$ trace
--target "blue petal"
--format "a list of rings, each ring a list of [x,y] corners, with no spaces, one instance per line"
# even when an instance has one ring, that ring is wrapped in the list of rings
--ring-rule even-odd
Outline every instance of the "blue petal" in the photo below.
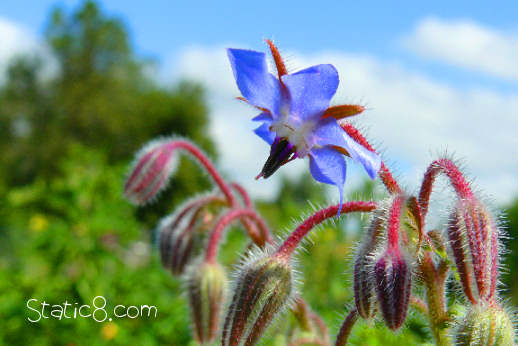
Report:
[[[333,145],[343,147],[347,144],[343,136],[345,133],[343,129],[337,123],[336,119],[332,118],[326,118],[328,119],[323,119],[318,122],[312,134],[312,143],[320,146]]]
[[[339,191],[340,208],[338,214],[339,216],[343,200],[343,189],[346,178],[346,163],[342,154],[335,150],[329,147],[323,147],[325,148],[314,149],[309,152],[310,160],[310,171],[314,179],[320,182],[337,186]]]
[[[320,146],[332,145],[340,147],[346,150],[350,155],[352,159],[362,164],[369,175],[373,180],[376,176],[381,166],[381,158],[375,153],[370,151],[350,137],[337,123],[335,119],[322,119],[317,125],[313,133],[313,143]]]
[[[274,114],[278,114],[278,110],[281,94],[280,82],[272,75],[268,71],[265,53],[250,50],[234,49],[227,49],[227,52],[238,88],[241,92],[242,96],[246,98],[249,103],[255,106],[267,109]]]
[[[266,122],[254,130],[254,133],[260,137],[270,145],[274,142],[276,136],[274,132],[270,131],[270,122]]]
[[[272,121],[272,117],[270,113],[267,112],[263,112],[261,113],[252,119],[252,121],[263,122],[270,122]]]
[[[379,155],[367,149],[352,138],[344,132],[343,135],[346,145],[342,146],[350,154],[352,159],[362,164],[364,168],[372,179],[375,179],[380,169],[381,165],[381,159]]]
[[[301,122],[307,120],[318,119],[328,107],[330,101],[336,92],[339,82],[338,74],[334,66],[327,64],[322,65],[317,65],[293,74],[285,75],[281,77],[289,92],[290,98],[290,116],[296,121]]]

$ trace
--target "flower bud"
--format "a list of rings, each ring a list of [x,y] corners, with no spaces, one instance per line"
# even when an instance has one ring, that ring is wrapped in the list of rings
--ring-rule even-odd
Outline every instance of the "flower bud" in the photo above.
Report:
[[[206,343],[214,341],[218,333],[220,322],[221,310],[224,304],[227,285],[225,272],[222,266],[217,263],[202,262],[201,264],[197,264],[190,267],[187,276],[187,290],[193,325],[193,332],[196,339],[199,343]]]
[[[459,201],[451,216],[448,228],[448,235],[450,244],[464,292],[468,299],[474,304],[480,301],[488,301],[495,297],[496,288],[498,277],[498,229],[489,213],[481,203],[474,199]]]
[[[374,316],[376,307],[375,290],[375,276],[373,275],[375,260],[375,254],[385,238],[384,233],[384,226],[386,223],[386,211],[382,207],[374,213],[370,224],[363,238],[356,256],[354,266],[354,283],[353,281],[355,303],[358,314],[365,319],[369,319]]]
[[[161,139],[152,141],[142,148],[137,154],[129,175],[124,187],[124,196],[131,202],[136,205],[142,205],[153,199],[157,194],[167,186],[167,182],[175,167],[175,160],[174,149],[169,139]]]
[[[178,221],[176,215],[165,217],[158,225],[160,255],[163,266],[171,270],[173,274],[178,275],[183,273],[187,265],[203,251],[209,229],[213,223],[212,216],[204,211],[196,211]]]
[[[285,305],[291,295],[293,286],[292,279],[292,269],[288,258],[274,255],[268,255],[261,251],[260,256],[251,256],[249,260],[243,263],[237,275],[232,302],[229,307],[225,321],[222,344],[227,346],[244,345],[255,345],[274,317]]]
[[[455,345],[480,345],[493,346],[514,345],[515,337],[515,332],[513,323],[509,313],[495,304],[491,305],[485,303],[477,305],[472,305],[457,329],[455,335]]]
[[[385,253],[377,262],[374,269],[377,295],[380,309],[387,326],[392,330],[396,330],[402,325],[406,318],[411,290],[411,268],[405,257],[398,248],[391,247]]]

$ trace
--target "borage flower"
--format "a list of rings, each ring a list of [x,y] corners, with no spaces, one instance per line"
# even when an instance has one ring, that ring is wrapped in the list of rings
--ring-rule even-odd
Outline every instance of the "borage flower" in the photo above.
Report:
[[[314,179],[320,182],[337,186],[340,193],[340,205],[342,204],[343,188],[346,177],[346,164],[343,154],[362,164],[371,178],[375,178],[382,162],[378,155],[368,150],[346,134],[336,120],[361,113],[364,107],[355,105],[345,105],[329,107],[330,100],[336,92],[339,82],[338,73],[334,66],[329,64],[316,65],[289,75],[278,51],[271,41],[267,40],[277,68],[278,78],[268,72],[266,57],[264,53],[250,50],[236,49],[228,49],[228,55],[238,87],[243,97],[241,99],[262,111],[253,121],[263,122],[254,132],[271,146],[270,154],[258,177],[268,178],[283,165],[296,158],[310,157],[310,171]]]

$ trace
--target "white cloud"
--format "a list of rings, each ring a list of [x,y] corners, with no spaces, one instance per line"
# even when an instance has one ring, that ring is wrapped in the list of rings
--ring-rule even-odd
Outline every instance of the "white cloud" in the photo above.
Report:
[[[41,77],[47,77],[55,72],[57,65],[47,46],[39,40],[36,36],[22,26],[5,18],[0,17],[0,84],[5,80],[5,72],[12,58],[23,55],[37,55],[44,60],[44,66]]]
[[[427,165],[437,157],[437,153],[452,152],[464,161],[466,166],[476,179],[477,184],[500,202],[506,202],[518,193],[518,153],[518,118],[515,113],[518,108],[518,94],[504,94],[488,89],[459,89],[453,86],[442,84],[422,74],[410,71],[397,63],[380,60],[370,56],[355,55],[344,52],[326,53],[322,52],[311,56],[289,55],[300,59],[291,63],[301,67],[323,62],[335,64],[340,74],[341,84],[334,103],[361,102],[370,109],[357,118],[361,127],[368,127],[367,136],[387,149],[385,155],[389,162],[403,162],[398,168],[408,181],[405,185],[415,189]],[[255,182],[253,178],[259,170],[268,153],[268,147],[250,132],[254,125],[249,119],[257,112],[233,99],[238,93],[223,47],[210,48],[189,47],[177,59],[175,65],[176,74],[203,82],[209,88],[212,117],[211,130],[222,153],[222,164],[229,173],[248,188],[257,196],[270,197],[278,183],[277,179]],[[286,174],[296,174],[307,167],[307,163],[297,159],[297,164],[292,163],[281,169]],[[351,184],[359,178],[353,174]],[[354,173],[362,170],[354,167]]]
[[[511,81],[518,81],[518,34],[500,32],[468,20],[447,21],[436,18],[427,18],[419,22],[412,34],[405,38],[404,42],[407,47],[424,57],[434,59]]]

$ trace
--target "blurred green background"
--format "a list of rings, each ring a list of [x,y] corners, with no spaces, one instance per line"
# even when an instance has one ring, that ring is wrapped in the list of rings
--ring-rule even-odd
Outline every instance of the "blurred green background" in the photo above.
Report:
[[[156,205],[136,209],[120,197],[127,167],[137,149],[152,138],[173,133],[189,137],[203,148],[217,163],[217,152],[208,135],[208,111],[203,86],[184,81],[169,87],[157,84],[147,72],[154,62],[137,58],[128,39],[128,30],[122,22],[101,12],[95,3],[86,2],[70,13],[57,9],[50,12],[45,38],[58,60],[58,73],[51,78],[40,78],[41,62],[37,56],[20,56],[10,62],[5,83],[0,86],[0,199],[0,343],[8,345],[27,344],[69,345],[84,344],[186,345],[191,342],[188,311],[181,281],[162,269],[153,242],[153,228],[160,217],[170,212],[187,197],[210,188],[210,183],[194,163],[182,160],[169,188]],[[313,236],[314,245],[301,253],[300,261],[303,279],[302,295],[327,323],[331,334],[335,335],[352,297],[349,263],[352,251],[365,220],[357,216],[325,226]],[[35,316],[26,307],[27,300],[33,298],[53,304],[73,303],[90,304],[97,294],[106,297],[108,310],[117,304],[158,306],[158,318],[119,319],[100,323],[84,318],[58,320],[53,318],[31,324],[26,318]],[[281,234],[312,209],[307,201],[322,205],[326,200],[325,190],[307,175],[296,181],[284,181],[275,200],[255,202],[276,233]],[[394,334],[381,325],[369,326],[362,322],[355,327],[351,341],[359,345],[421,344],[431,341],[424,319],[416,313],[412,313],[404,331]],[[518,305],[518,240],[518,197],[513,205],[503,206],[511,239],[506,241],[510,252],[504,259],[508,273],[502,276],[507,288],[503,294],[511,298],[513,305]],[[229,231],[220,259],[230,267],[248,242],[238,228]],[[266,339],[265,344],[284,344],[284,330],[275,327]],[[366,182],[353,193],[354,197],[370,198],[375,193],[373,184]]]

